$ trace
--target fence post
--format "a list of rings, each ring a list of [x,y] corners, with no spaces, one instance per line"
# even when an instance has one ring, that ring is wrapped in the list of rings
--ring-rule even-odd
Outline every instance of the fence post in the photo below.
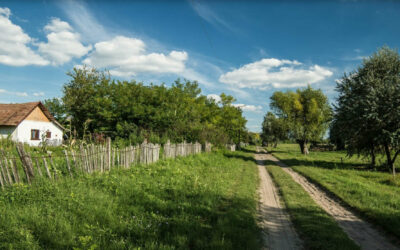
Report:
[[[28,158],[29,157],[25,152],[24,148],[22,143],[18,143],[16,147],[17,149],[17,151],[23,165],[27,178],[29,184],[31,184],[31,179],[34,179],[33,168],[31,164],[31,160],[30,162]]]
[[[15,159],[14,158],[14,163],[10,158],[9,163],[10,161],[10,166],[11,166],[14,178],[14,180],[18,183],[20,182],[20,178],[19,176],[17,167]]]
[[[71,179],[72,177],[72,176],[70,164],[68,156],[67,150],[64,150],[65,155],[66,159],[67,166]]]
[[[107,137],[107,170],[110,170],[111,168],[111,138],[109,137]]]
[[[52,177],[49,170],[46,159],[44,156],[42,157],[46,171],[49,178],[50,179],[52,179]]]

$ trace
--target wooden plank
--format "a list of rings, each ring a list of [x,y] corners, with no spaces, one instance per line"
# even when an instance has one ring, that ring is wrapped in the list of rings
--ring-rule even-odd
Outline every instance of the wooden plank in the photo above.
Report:
[[[39,162],[37,157],[36,156],[35,160],[37,171],[41,177],[43,176],[40,166]]]
[[[8,181],[5,170],[3,166],[3,164],[1,158],[0,159],[0,164],[1,174],[3,178],[4,183],[5,185],[9,185],[10,183]]]
[[[10,172],[8,166],[8,161],[4,156],[4,168],[5,166],[7,176],[10,184],[13,184],[13,180],[10,174]]]
[[[29,157],[26,153],[25,151],[22,143],[18,143],[16,149],[17,147],[17,151],[23,165],[25,173],[26,173],[28,182],[30,185],[32,179],[34,178],[33,168]]]
[[[15,183],[19,183],[20,181],[20,180],[17,168],[16,167],[16,163],[15,166],[13,162],[10,158],[9,161],[9,163],[12,170]]]
[[[68,156],[68,154],[67,150],[64,150],[64,152],[66,160],[67,166],[69,173],[70,177],[72,178],[71,168],[70,163]]]
[[[57,169],[53,161],[51,154],[49,154],[49,159],[50,165],[53,170],[54,174],[54,179],[56,180],[58,179],[57,170]]]
[[[17,179],[18,184],[20,181],[21,183],[22,178],[21,180],[18,170],[18,167],[17,162],[15,158],[13,158],[12,162],[10,158],[10,163],[13,167],[13,171],[15,175],[14,175]]]
[[[48,174],[49,179],[52,179],[51,173],[50,173],[46,159],[43,155],[42,157],[44,164],[44,166],[46,170],[47,176]]]

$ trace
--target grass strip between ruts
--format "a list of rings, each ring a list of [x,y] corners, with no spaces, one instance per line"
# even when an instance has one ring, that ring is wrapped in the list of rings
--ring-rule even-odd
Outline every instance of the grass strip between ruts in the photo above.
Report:
[[[304,248],[307,249],[360,249],[345,233],[334,220],[334,219],[315,203],[309,195],[299,184],[294,181],[290,175],[285,172],[271,161],[266,161],[266,167],[268,171],[277,185],[295,228],[303,242]]]

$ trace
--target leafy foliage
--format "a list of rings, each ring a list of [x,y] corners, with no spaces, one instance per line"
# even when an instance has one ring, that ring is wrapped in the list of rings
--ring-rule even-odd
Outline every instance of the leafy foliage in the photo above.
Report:
[[[215,144],[223,144],[229,142],[238,143],[240,139],[244,139],[247,132],[245,129],[246,121],[242,115],[242,111],[232,105],[235,100],[232,96],[221,94],[221,102],[217,103],[202,94],[197,82],[176,80],[170,88],[164,85],[147,85],[133,81],[120,81],[112,79],[108,72],[85,68],[75,69],[67,74],[72,78],[64,86],[62,100],[66,114],[72,118],[72,127],[78,137],[83,138],[89,133],[103,133],[116,139],[121,138],[134,143],[140,142],[145,138],[150,139],[154,142],[163,143],[169,138],[173,141],[209,141]],[[46,102],[56,107],[51,101]],[[50,108],[51,111],[59,109]]]
[[[387,47],[383,47],[370,57],[364,60],[361,66],[356,70],[350,74],[345,74],[336,86],[339,92],[338,103],[335,109],[335,121],[338,125],[349,154],[359,154],[372,155],[374,159],[375,151],[381,151],[385,152],[387,159],[387,164],[395,175],[395,170],[394,163],[400,151],[400,57],[398,52]]]
[[[273,144],[275,148],[276,147],[279,141],[287,139],[288,133],[288,127],[283,118],[277,118],[273,113],[269,112],[264,116],[264,119],[262,125],[262,135],[261,133],[262,140],[264,145],[265,143],[268,147],[268,144]]]
[[[294,139],[299,143],[301,151],[306,154],[308,153],[307,144],[311,141],[317,141],[321,140],[327,129],[331,118],[332,112],[327,98],[321,90],[314,90],[309,86],[304,89],[299,89],[295,92],[291,91],[284,92],[276,91],[271,97],[271,103],[270,105],[272,109],[279,118],[283,120],[287,127],[289,132],[289,136]]]

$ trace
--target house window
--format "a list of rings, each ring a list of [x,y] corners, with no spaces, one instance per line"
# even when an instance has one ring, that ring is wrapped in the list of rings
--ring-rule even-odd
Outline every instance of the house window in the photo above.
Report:
[[[46,137],[47,139],[51,139],[51,132],[49,131],[46,132]]]
[[[35,129],[32,129],[31,132],[31,140],[40,140],[39,135],[39,130]]]

